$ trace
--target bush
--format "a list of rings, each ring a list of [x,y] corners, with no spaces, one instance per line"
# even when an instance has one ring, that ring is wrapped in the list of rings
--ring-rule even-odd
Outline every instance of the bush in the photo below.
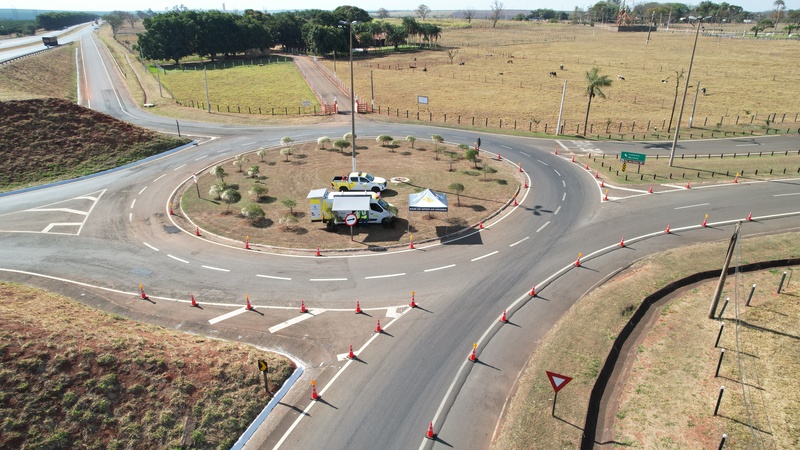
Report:
[[[249,204],[242,208],[241,215],[252,222],[256,222],[265,217],[265,213],[263,209],[259,205],[253,204]]]

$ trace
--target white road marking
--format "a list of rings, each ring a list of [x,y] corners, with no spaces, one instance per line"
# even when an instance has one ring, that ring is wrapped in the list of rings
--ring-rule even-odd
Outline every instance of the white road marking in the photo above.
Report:
[[[296,324],[325,312],[325,309],[309,309],[308,313],[304,313],[296,317],[281,323],[269,328],[268,331],[273,334],[276,332],[293,325]]]
[[[520,152],[520,153],[528,157],[530,157],[530,155],[525,152],[521,151]]]
[[[224,272],[230,272],[230,270],[228,269],[219,268],[211,266],[203,265],[200,267],[208,269],[213,270]]]
[[[141,195],[147,188],[147,186],[146,186],[140,190],[138,194],[139,195]]]
[[[424,270],[424,272],[431,272],[454,267],[457,265],[455,264],[450,264],[450,265],[429,269]]]
[[[473,259],[471,259],[472,262],[477,261],[484,258],[491,256],[499,252],[497,251],[495,251]]]
[[[500,146],[506,149],[511,150],[512,148],[508,146],[504,145],[502,145]]]
[[[83,196],[77,197],[74,199],[87,199],[92,201],[96,201],[99,199],[99,195],[98,197],[93,197],[89,195],[85,195]]]
[[[88,216],[89,212],[77,210],[66,208],[37,208],[33,209],[26,210],[26,212],[63,212],[82,215],[84,216]]]
[[[153,250],[158,252],[160,250],[155,247],[145,242],[143,242],[143,244]]]
[[[136,201],[136,199],[134,199],[131,204],[130,209],[133,209]]]
[[[739,144],[735,145],[738,147],[749,146],[759,146],[762,144],[758,143],[752,143],[748,144]]]
[[[387,310],[386,317],[393,318],[397,318],[401,316],[403,314],[398,311],[398,307],[390,307],[392,308],[387,308]]]
[[[245,307],[240,308],[242,309],[238,309],[217,317],[210,319],[209,322],[212,325],[222,321],[239,315],[248,311]]]
[[[132,213],[129,213],[129,222],[132,222]]]
[[[549,226],[550,221],[548,221],[545,223],[540,227],[536,231],[537,233],[544,229],[548,224]]]
[[[562,196],[562,202],[565,201],[566,196],[566,192],[564,192]]]
[[[183,164],[179,166],[172,170],[175,171],[176,171],[186,166],[188,164]]]
[[[171,258],[180,262],[187,263],[188,265],[189,261],[184,260],[180,258],[174,256],[170,254],[166,255]]]
[[[526,237],[514,243],[509,245],[509,247],[513,247],[520,243],[521,243],[529,239],[529,237]]]
[[[554,169],[554,171],[558,176],[562,176],[561,175],[559,171]]]
[[[548,164],[541,160],[537,159],[538,162],[546,166],[550,166]]]
[[[81,223],[51,223],[41,232],[43,233],[47,233],[53,228],[57,226],[79,226],[83,224]]]
[[[557,215],[559,212],[561,208],[561,206],[559,206],[554,213],[554,215]]]
[[[347,278],[313,278],[308,281],[323,281],[321,282],[328,281],[347,281]]]
[[[153,180],[153,182],[155,182],[166,176],[166,174],[164,174],[159,177]]]
[[[774,197],[791,196],[796,195],[800,195],[800,193],[788,193],[784,194],[777,194],[773,195]]]
[[[395,274],[393,274],[374,276],[370,276],[364,278],[366,279],[373,279],[388,278],[393,277],[404,276],[407,274],[405,273],[399,273]]]
[[[566,185],[565,180],[562,180],[562,186],[565,187],[566,187]]]
[[[282,277],[265,275],[257,274],[256,276],[258,277],[272,279],[280,280],[284,280],[288,281],[292,279],[288,277]]]
[[[194,160],[197,161],[198,161],[207,157],[208,157],[208,155],[204,155],[196,159]]]
[[[690,208],[702,206],[706,206],[710,204],[711,203],[701,203],[703,204],[698,204],[685,206],[673,208],[676,210]]]

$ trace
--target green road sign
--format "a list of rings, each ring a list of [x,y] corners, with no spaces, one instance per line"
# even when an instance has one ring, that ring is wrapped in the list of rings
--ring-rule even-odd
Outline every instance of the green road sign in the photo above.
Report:
[[[630,152],[626,152],[622,151],[620,157],[620,161],[625,162],[629,162],[635,164],[644,165],[645,163],[646,155],[644,154]]]

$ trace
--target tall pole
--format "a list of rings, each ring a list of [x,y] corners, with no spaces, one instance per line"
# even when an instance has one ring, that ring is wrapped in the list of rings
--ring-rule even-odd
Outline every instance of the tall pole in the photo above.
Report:
[[[205,88],[207,108],[208,113],[212,112],[211,111],[211,107],[209,97],[208,85],[207,78],[206,67],[204,64],[204,74]]]
[[[654,19],[654,12],[653,10],[651,17],[650,25],[649,25],[647,38],[646,43],[647,46],[649,43],[650,37]]]
[[[561,122],[564,104],[565,98],[565,94],[567,82],[565,78],[562,92],[562,96],[561,100],[559,113],[557,126],[556,135],[560,135],[561,133]]]
[[[160,67],[157,63],[156,65],[157,71],[157,76],[159,88],[159,93],[160,97],[163,97],[162,86],[160,79]]]
[[[696,88],[696,92],[693,104],[692,111],[690,115],[689,122],[689,128],[693,128],[693,118],[694,114],[695,114],[697,101],[700,88],[700,82],[698,81]]]
[[[697,41],[699,36],[699,32],[701,27],[702,18],[698,18],[696,25],[697,27],[696,34],[694,42],[688,71],[681,105],[680,109],[674,137],[670,153],[669,163],[669,167],[673,167],[674,156],[680,129],[680,125],[685,104],[685,101],[688,89],[696,48]]]
[[[338,79],[336,67],[336,50],[334,50],[333,53],[334,72],[334,77]]]
[[[356,144],[355,121],[355,104],[353,62],[353,43],[352,39],[353,33],[352,27],[354,22],[349,23],[350,55],[350,86],[351,108],[351,128],[352,162],[352,171],[356,173]]]

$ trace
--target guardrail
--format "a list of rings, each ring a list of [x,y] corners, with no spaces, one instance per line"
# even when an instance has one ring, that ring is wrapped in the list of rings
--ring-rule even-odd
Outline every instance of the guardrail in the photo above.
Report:
[[[0,61],[0,65],[4,65],[4,64],[13,62],[21,59],[40,54],[44,52],[46,52],[52,49],[54,47],[48,47],[48,48],[38,51],[19,56],[12,58],[6,60]]]

